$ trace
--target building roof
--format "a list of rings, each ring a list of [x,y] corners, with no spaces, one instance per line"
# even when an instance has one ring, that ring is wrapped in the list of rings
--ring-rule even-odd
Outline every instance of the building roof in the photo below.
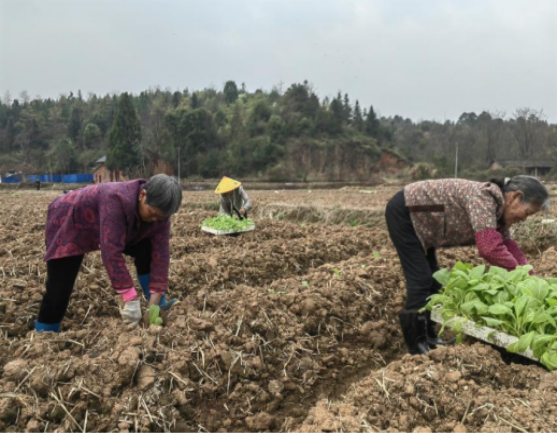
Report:
[[[107,155],[103,156],[96,161],[94,162],[100,164],[102,163],[105,163],[106,161],[106,156]]]
[[[496,163],[503,167],[514,168],[550,168],[554,167],[553,162],[546,160],[508,160],[498,159],[491,162],[490,166]]]

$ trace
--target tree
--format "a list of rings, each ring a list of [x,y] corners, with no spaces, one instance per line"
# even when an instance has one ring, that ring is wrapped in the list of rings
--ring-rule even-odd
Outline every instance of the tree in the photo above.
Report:
[[[347,124],[349,124],[352,118],[352,110],[351,108],[349,99],[348,94],[345,93],[343,102],[343,106],[344,122]]]
[[[268,136],[260,136],[244,141],[236,141],[231,144],[230,149],[231,160],[230,163],[232,170],[239,172],[245,172],[262,171],[277,161],[284,153],[284,147],[279,144],[272,143]]]
[[[172,102],[172,106],[175,108],[179,106],[182,96],[181,92],[177,91],[173,93]]]
[[[3,147],[3,152],[10,153],[13,149],[15,145],[16,138],[19,132],[19,128],[17,127],[21,124],[14,122],[10,117],[7,122],[6,131],[6,141]]]
[[[344,121],[344,108],[339,94],[337,98],[333,99],[330,105],[331,119],[329,127],[329,132],[332,134],[339,134],[342,132],[342,128]]]
[[[532,154],[540,149],[541,139],[543,130],[546,125],[543,112],[534,110],[529,108],[522,108],[517,110],[514,114],[515,118],[512,123],[512,133],[518,145],[519,156],[524,159],[532,158]]]
[[[233,140],[243,138],[244,134],[244,126],[241,105],[237,103],[233,106],[232,117],[230,123],[230,135]]]
[[[492,114],[484,111],[477,117],[478,127],[481,132],[482,138],[485,145],[485,161],[489,163],[497,158],[499,151],[501,147],[500,138],[502,134],[504,126],[504,122],[501,114],[497,113]]]
[[[25,90],[24,90],[20,92],[19,96],[24,105],[27,105],[30,101],[30,97],[27,91]]]
[[[88,123],[84,131],[84,137],[83,135],[84,143],[85,147],[89,149],[95,148],[99,147],[102,137],[101,130],[97,125],[93,123]]]
[[[470,126],[474,126],[478,120],[478,116],[473,112],[469,112],[471,113],[464,112],[459,118],[457,123],[460,124],[465,124]]]
[[[6,106],[11,106],[12,102],[12,96],[10,91],[8,89],[4,94],[2,101]]]
[[[237,99],[239,95],[238,89],[236,84],[235,82],[230,80],[225,83],[224,89],[223,91],[225,100],[228,105],[234,103]]]
[[[380,123],[378,119],[372,106],[368,110],[365,122],[365,132],[372,137],[376,138],[379,136],[380,128]]]
[[[283,98],[286,113],[297,112],[309,119],[314,119],[319,109],[319,101],[316,96],[312,93],[308,82],[306,81],[302,84],[294,84],[287,89]]]
[[[203,108],[192,110],[188,110],[184,108],[179,109],[168,112],[166,116],[166,122],[176,149],[180,149],[181,159],[181,166],[185,176],[195,175],[199,174],[199,160],[201,156],[212,150],[220,148],[215,125],[211,113],[207,110]]]
[[[264,133],[266,124],[270,118],[272,113],[270,108],[264,100],[258,100],[253,107],[248,117],[247,123],[247,127],[252,137]]]
[[[68,128],[68,135],[70,139],[74,142],[78,142],[82,126],[83,120],[83,111],[81,107],[75,107],[72,109]]]
[[[353,123],[356,129],[361,132],[364,128],[364,119],[363,119],[361,110],[358,99],[356,101],[354,109],[353,122]]]
[[[267,124],[267,131],[272,142],[275,143],[281,143],[285,140],[286,134],[286,127],[284,122],[280,116],[276,115],[272,115]]]
[[[49,152],[47,156],[50,162],[50,166],[55,173],[63,173],[68,174],[74,172],[77,166],[77,158],[75,148],[71,140],[69,139],[60,139]]]
[[[193,92],[192,95],[190,102],[190,105],[192,109],[197,109],[199,106],[199,102],[197,92]]]
[[[119,170],[128,172],[139,165],[141,159],[138,150],[142,138],[141,127],[132,102],[131,96],[127,93],[123,93],[120,97],[118,103],[115,120],[109,135],[109,149],[106,162],[106,167],[111,170]]]
[[[167,161],[176,161],[177,156],[172,142],[172,138],[170,132],[165,124],[165,104],[161,101],[157,100],[150,108],[146,116],[146,120],[143,124],[143,136],[152,165],[156,165],[161,158]]]

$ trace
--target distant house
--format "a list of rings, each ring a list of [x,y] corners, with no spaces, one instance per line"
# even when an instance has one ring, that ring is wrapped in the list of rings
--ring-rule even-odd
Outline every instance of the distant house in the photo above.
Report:
[[[493,160],[489,166],[489,170],[498,170],[508,168],[513,168],[521,170],[524,174],[532,176],[545,176],[550,172],[554,165],[551,161],[545,160]]]
[[[104,156],[95,161],[95,168],[93,173],[95,182],[96,183],[115,182],[124,181],[126,180],[119,170],[110,170],[105,166],[106,160],[106,156]]]

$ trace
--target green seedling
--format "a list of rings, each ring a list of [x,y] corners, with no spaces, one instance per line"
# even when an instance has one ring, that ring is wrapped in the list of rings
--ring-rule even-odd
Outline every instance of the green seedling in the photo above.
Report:
[[[202,225],[216,230],[223,231],[227,231],[238,232],[246,229],[255,224],[251,219],[246,219],[240,220],[230,216],[226,215],[220,215],[213,218],[208,218],[202,221]]]
[[[302,286],[307,287],[309,287],[310,286],[308,281],[303,281],[301,282]]]
[[[160,312],[160,307],[155,305],[151,305],[149,308],[149,321],[150,325],[162,325],[163,321],[161,317],[159,316]]]
[[[507,351],[520,353],[530,349],[550,371],[557,368],[557,278],[546,279],[530,275],[531,266],[522,266],[510,271],[492,265],[487,273],[483,265],[477,267],[459,262],[452,270],[443,269],[434,274],[434,278],[442,284],[443,288],[439,294],[432,295],[425,309],[431,310],[437,306],[444,321],[449,322],[456,317],[472,320],[479,326],[486,326],[518,338],[518,341],[508,347]],[[462,337],[462,327],[457,324],[452,329]]]
[[[377,251],[374,251],[372,254],[373,258],[377,259],[381,258],[381,253]]]
[[[364,265],[363,263],[360,267],[362,268],[360,269],[365,269],[366,267],[365,263]]]
[[[284,291],[278,291],[272,288],[270,288],[269,287],[268,292],[275,295],[279,295],[286,294],[286,292]]]
[[[342,273],[340,269],[336,268],[334,268],[333,271],[337,278],[340,279],[342,278]]]

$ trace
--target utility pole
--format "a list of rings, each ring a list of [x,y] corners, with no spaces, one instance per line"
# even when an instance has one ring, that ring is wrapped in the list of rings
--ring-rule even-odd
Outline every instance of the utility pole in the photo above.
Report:
[[[455,178],[459,177],[458,176],[458,141],[456,141],[456,145],[455,160]]]
[[[180,152],[181,150],[179,146],[178,149],[178,179],[180,182],[181,184],[181,180],[180,163]]]

